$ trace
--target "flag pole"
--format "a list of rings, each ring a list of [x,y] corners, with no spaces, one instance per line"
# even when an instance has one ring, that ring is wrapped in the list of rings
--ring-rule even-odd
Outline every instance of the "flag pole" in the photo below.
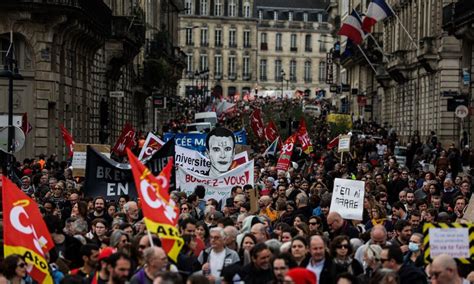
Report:
[[[377,48],[382,53],[383,59],[385,59],[387,63],[388,61],[388,59],[384,52],[382,48],[379,44],[375,37],[371,34],[373,33],[368,33],[368,36],[370,36],[374,42]]]
[[[359,49],[368,63],[371,67],[376,74],[377,72],[375,68],[368,58],[367,56],[363,50],[360,46],[356,44],[356,45]]]
[[[407,35],[413,44],[416,48],[417,49],[419,49],[419,47],[417,43],[414,40],[406,28],[403,24],[401,20],[397,14],[396,14],[394,10],[388,2],[386,2],[387,5],[396,18],[400,25]]]
[[[149,238],[150,246],[153,247],[155,246],[152,238],[151,232],[147,229],[147,233]]]

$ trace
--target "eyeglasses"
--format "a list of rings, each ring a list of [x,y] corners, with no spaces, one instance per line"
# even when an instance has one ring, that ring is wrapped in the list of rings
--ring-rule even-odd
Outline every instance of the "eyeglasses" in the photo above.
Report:
[[[343,244],[336,246],[338,249],[344,249],[342,248],[347,249],[349,248],[349,245],[346,244]]]
[[[20,268],[25,268],[26,267],[26,263],[23,262],[19,264],[16,266]]]

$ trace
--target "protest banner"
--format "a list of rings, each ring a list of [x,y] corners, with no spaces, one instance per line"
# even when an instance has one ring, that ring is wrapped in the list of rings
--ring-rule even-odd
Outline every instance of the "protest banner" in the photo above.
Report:
[[[278,170],[287,171],[291,161],[291,157],[293,153],[293,151],[295,147],[295,143],[297,138],[295,134],[289,137],[288,137],[283,146],[281,152],[280,156],[277,163],[276,169]]]
[[[90,197],[104,196],[108,200],[114,199],[117,200],[122,194],[127,195],[133,199],[137,198],[137,194],[130,164],[119,163],[106,157],[91,147],[87,147],[87,157],[85,175],[85,183],[84,190],[85,196]],[[166,165],[170,159],[174,158],[174,142],[170,141],[154,154],[146,159],[144,163],[154,175],[158,175]],[[170,184],[170,188],[175,188],[175,179],[172,173]]]
[[[139,160],[142,160],[152,155],[157,151],[163,146],[165,142],[151,132],[149,132],[147,136],[144,144],[138,157]]]
[[[88,144],[78,143],[74,145],[74,149],[75,148],[71,166],[73,170],[73,177],[84,177],[85,173],[87,153],[87,146],[91,146],[104,155],[108,158],[110,158],[110,145],[94,144]]]
[[[200,152],[183,147],[175,145],[175,165],[180,166],[188,170],[205,175],[207,175],[210,169],[211,164],[209,159],[205,156],[200,153]],[[246,152],[242,152],[235,155],[233,163],[231,169],[248,162],[248,156]]]
[[[336,178],[334,184],[331,203],[330,212],[336,212],[340,214],[344,219],[353,220],[362,220],[365,190],[364,191],[365,184],[363,181],[344,179]]]
[[[206,141],[207,133],[179,133],[165,132],[162,139],[166,142],[174,137],[175,143],[176,145],[204,153],[206,152]],[[236,144],[240,144],[244,145],[247,144],[247,136],[245,130],[240,130],[235,132],[234,131],[235,140]]]
[[[474,259],[474,227],[472,223],[463,224],[461,223],[439,223],[435,224],[429,223],[425,223],[423,227],[423,233],[425,237],[423,243],[425,247],[424,256],[425,263],[430,263],[433,258],[441,254],[448,254],[459,262],[465,264],[473,263]]]
[[[182,167],[178,166],[176,173],[176,186],[188,195],[192,194],[197,185],[202,185],[206,188],[205,200],[212,198],[218,201],[230,197],[232,187],[239,185],[243,187],[244,185],[249,184],[253,186],[254,182],[254,161],[252,160],[217,177],[211,177],[203,175],[187,170]]]

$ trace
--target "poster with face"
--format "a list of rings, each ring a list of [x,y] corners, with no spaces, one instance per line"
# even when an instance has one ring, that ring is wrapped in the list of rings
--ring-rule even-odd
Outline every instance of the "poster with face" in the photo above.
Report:
[[[225,173],[229,170],[231,166],[234,159],[235,151],[235,137],[232,131],[225,128],[217,127],[209,132],[206,138],[206,152],[211,164],[211,167],[209,172],[209,176],[216,177]]]

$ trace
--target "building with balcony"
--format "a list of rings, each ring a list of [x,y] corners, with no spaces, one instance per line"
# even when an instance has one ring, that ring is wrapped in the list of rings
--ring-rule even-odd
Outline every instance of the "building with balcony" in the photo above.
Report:
[[[139,8],[125,1],[49,0],[38,1],[26,0],[5,0],[0,2],[0,64],[5,65],[5,57],[10,46],[10,36],[12,35],[14,56],[24,80],[14,82],[14,116],[20,116],[26,112],[33,129],[27,136],[24,148],[17,154],[17,158],[32,157],[42,154],[58,153],[60,157],[65,157],[65,148],[59,127],[62,123],[72,134],[77,143],[94,143],[113,144],[121,131],[123,125],[127,120],[139,128],[142,106],[135,96],[134,86],[139,83],[136,67],[132,62],[144,43],[145,35],[143,12]],[[0,79],[0,113],[6,116],[8,101],[8,81]],[[113,98],[109,95],[111,91],[120,91],[120,98]]]
[[[326,56],[333,44],[333,37],[330,33],[330,26],[327,21],[326,1],[304,1],[300,0],[290,1],[256,0],[256,11],[258,36],[257,41],[258,53],[256,70],[257,77],[257,85],[259,90],[273,90],[279,93],[286,90],[293,91],[299,90],[314,96],[316,92],[322,90],[329,91],[329,86],[326,82],[326,71],[327,67]]]
[[[179,17],[179,45],[186,56],[186,66],[184,76],[179,85],[179,94],[183,96],[192,97],[203,100],[212,95],[217,96],[232,96],[241,94],[254,88],[257,77],[256,65],[257,59],[257,28],[253,0],[245,0],[241,1],[233,0],[216,0],[212,1],[204,0],[184,0],[185,8]]]
[[[345,95],[353,98],[349,101],[348,112],[361,115],[367,119],[373,118],[379,124],[394,128],[402,142],[407,143],[416,131],[423,141],[430,136],[430,131],[435,131],[440,140],[444,144],[458,142],[464,129],[468,130],[467,119],[463,127],[453,111],[457,105],[466,100],[460,87],[462,66],[461,42],[453,36],[445,33],[442,28],[443,10],[443,1],[387,0],[399,17],[408,34],[402,28],[396,17],[388,18],[375,26],[374,37],[383,49],[383,56],[371,38],[361,46],[375,67],[376,71],[372,70],[365,59],[357,48],[350,52],[348,59],[341,56],[339,80],[350,85],[351,92]],[[333,32],[336,32],[347,15],[353,9],[364,14],[370,1],[351,0],[346,2],[332,1],[329,8],[333,21],[340,23]],[[371,106],[368,113],[367,107],[361,108],[357,101],[361,92],[366,94],[365,103]],[[344,52],[346,38],[342,37],[340,43]],[[352,95],[353,88],[359,90]]]

